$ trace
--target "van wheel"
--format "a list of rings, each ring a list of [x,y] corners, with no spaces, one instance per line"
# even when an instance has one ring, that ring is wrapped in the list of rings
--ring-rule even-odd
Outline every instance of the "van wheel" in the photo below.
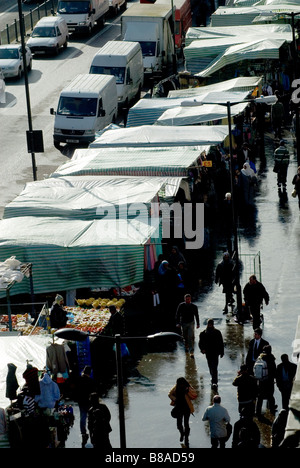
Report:
[[[54,55],[56,55],[56,57],[59,53],[59,47],[58,44],[55,48]]]
[[[63,45],[63,48],[66,49],[68,45],[68,42],[67,39]]]
[[[60,142],[59,142],[55,140],[53,142],[55,148],[59,150],[60,150]]]
[[[28,65],[27,70],[30,71],[32,70],[32,61],[31,59]]]
[[[20,79],[22,76],[22,69],[23,68],[19,67],[17,77],[17,79]]]

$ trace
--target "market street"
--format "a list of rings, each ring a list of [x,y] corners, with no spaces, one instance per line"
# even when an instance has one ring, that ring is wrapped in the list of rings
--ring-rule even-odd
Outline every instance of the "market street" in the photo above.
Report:
[[[219,390],[223,404],[227,409],[234,424],[238,419],[236,388],[231,385],[246,355],[248,344],[254,335],[251,323],[241,326],[231,319],[228,324],[222,312],[224,299],[220,288],[212,283],[203,284],[198,302],[200,321],[200,329],[196,331],[195,360],[191,359],[185,352],[182,344],[178,344],[173,352],[165,351],[145,354],[129,377],[129,382],[124,386],[127,448],[168,448],[177,449],[181,446],[175,420],[170,415],[171,408],[168,393],[178,377],[183,376],[197,389],[199,396],[195,403],[195,417],[191,418],[190,450],[210,447],[209,426],[201,420],[206,407],[211,404],[212,391],[210,384],[210,378],[205,357],[201,355],[198,346],[199,332],[204,329],[208,318],[215,318],[215,327],[221,331],[226,344],[224,357],[219,361]],[[289,200],[286,207],[280,207],[277,191],[276,176],[273,172],[273,138],[268,134],[266,141],[267,171],[260,175],[260,182],[256,200],[257,218],[255,225],[246,232],[239,232],[240,253],[242,258],[244,254],[261,255],[262,281],[270,295],[270,304],[263,309],[264,319],[264,338],[270,342],[278,366],[281,354],[287,353],[292,361],[292,347],[299,312],[297,302],[298,298],[299,230],[299,212],[297,200],[290,196],[292,189],[291,180],[297,168],[297,160],[292,154],[288,174],[288,188]],[[114,448],[120,447],[117,396],[117,387],[112,387],[103,399],[112,413],[112,431],[110,438]],[[67,448],[80,447],[81,439],[79,428],[79,412],[66,444]],[[270,425],[258,423],[262,435],[261,444],[270,447]],[[216,252],[215,265],[222,259],[224,247],[220,245]],[[281,396],[276,387],[275,400],[281,410]],[[241,280],[242,288],[248,280],[246,271]],[[289,139],[288,148],[293,155],[293,145]],[[272,416],[267,412],[266,416],[272,421]],[[290,139],[288,131],[285,136]],[[92,446],[88,441],[87,448]],[[230,440],[227,447],[231,446]]]

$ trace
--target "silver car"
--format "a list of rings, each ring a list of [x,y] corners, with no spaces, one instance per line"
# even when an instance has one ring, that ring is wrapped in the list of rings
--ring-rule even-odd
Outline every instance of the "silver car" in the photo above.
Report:
[[[7,78],[14,77],[21,78],[22,74],[24,70],[22,50],[22,46],[18,44],[9,44],[5,45],[0,45],[0,67],[2,70],[4,77]],[[32,54],[29,48],[26,45],[26,61],[27,69],[31,71],[32,65]]]

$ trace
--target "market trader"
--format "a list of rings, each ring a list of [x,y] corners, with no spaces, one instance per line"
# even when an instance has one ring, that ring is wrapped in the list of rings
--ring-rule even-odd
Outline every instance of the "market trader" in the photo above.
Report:
[[[177,309],[175,318],[177,327],[181,327],[183,337],[185,346],[185,351],[190,353],[190,357],[194,359],[194,333],[195,319],[197,328],[201,327],[200,326],[198,307],[192,303],[192,299],[190,294],[186,294],[184,297],[184,302],[180,303]]]

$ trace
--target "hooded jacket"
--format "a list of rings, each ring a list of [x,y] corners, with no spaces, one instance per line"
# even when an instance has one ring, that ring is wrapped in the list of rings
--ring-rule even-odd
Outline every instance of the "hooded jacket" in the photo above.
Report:
[[[40,395],[35,395],[35,400],[40,408],[54,408],[56,403],[60,397],[60,391],[58,385],[52,380],[48,374],[45,374],[43,378],[40,381]]]

